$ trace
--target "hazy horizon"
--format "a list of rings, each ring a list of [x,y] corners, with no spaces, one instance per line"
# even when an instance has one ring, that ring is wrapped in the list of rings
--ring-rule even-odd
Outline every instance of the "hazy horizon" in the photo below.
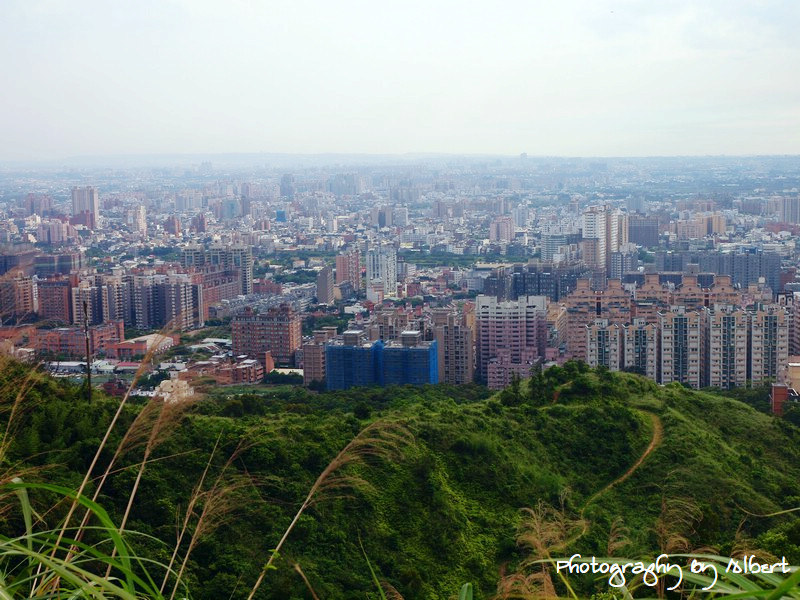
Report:
[[[557,5],[512,1],[496,6],[466,6],[460,2],[412,3],[378,8],[365,2],[203,2],[195,0],[145,1],[132,5],[89,0],[75,3],[62,0],[9,0],[0,23],[0,49],[7,58],[0,70],[10,87],[0,100],[1,162],[33,162],[121,156],[265,154],[276,155],[414,155],[570,157],[775,156],[800,154],[800,39],[800,3],[778,0],[757,6],[747,2],[676,2],[665,5],[636,0],[567,2]]]
[[[376,153],[260,153],[233,152],[227,153],[116,154],[75,156],[40,160],[0,160],[0,169],[13,172],[18,169],[27,170],[95,169],[112,168],[122,169],[159,168],[181,168],[198,167],[204,162],[210,162],[214,172],[227,169],[273,168],[287,170],[309,168],[364,168],[382,166],[418,166],[445,163],[484,164],[490,162],[495,166],[509,167],[522,166],[519,155],[492,154],[418,153],[413,152],[398,154]],[[531,166],[549,162],[593,161],[658,163],[658,161],[719,161],[721,165],[728,161],[749,161],[762,159],[769,161],[792,160],[800,158],[800,154],[731,154],[725,155],[575,156],[561,155],[528,155],[526,159]]]

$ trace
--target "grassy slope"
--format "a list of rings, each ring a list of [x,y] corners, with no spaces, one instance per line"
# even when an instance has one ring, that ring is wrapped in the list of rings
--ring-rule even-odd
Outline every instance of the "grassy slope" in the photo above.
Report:
[[[709,544],[725,549],[730,549],[731,533],[746,515],[741,509],[760,515],[800,505],[797,458],[800,453],[800,431],[784,422],[759,412],[744,404],[717,396],[670,386],[661,390],[647,403],[661,419],[665,430],[664,442],[634,477],[597,502],[599,511],[627,513],[629,526],[634,526],[634,537],[642,543],[656,544],[657,540],[644,532],[649,516],[660,512],[660,496],[691,498],[702,511],[702,518],[695,524],[693,538],[696,544]],[[772,523],[764,519],[749,518],[744,529],[756,534]]]
[[[195,598],[242,597],[319,472],[367,421],[383,416],[406,422],[416,438],[402,461],[393,464],[377,463],[358,472],[371,483],[371,489],[346,490],[351,497],[323,501],[303,516],[284,549],[279,571],[268,574],[261,598],[305,598],[302,583],[288,565],[297,560],[322,598],[363,598],[370,586],[368,570],[358,545],[358,536],[379,572],[408,598],[448,597],[465,580],[474,582],[482,599],[494,592],[500,564],[513,568],[520,556],[514,542],[521,509],[542,500],[554,506],[567,489],[566,510],[577,516],[585,500],[633,465],[652,439],[652,423],[645,410],[660,416],[665,439],[629,478],[600,496],[584,511],[590,525],[587,533],[567,550],[603,555],[613,519],[622,516],[632,543],[623,552],[629,556],[657,551],[660,541],[654,529],[664,498],[692,498],[702,510],[702,518],[685,531],[694,544],[729,545],[743,515],[738,505],[758,514],[800,504],[798,430],[735,401],[674,387],[660,388],[631,375],[616,375],[605,389],[594,374],[584,374],[579,382],[562,383],[556,404],[507,406],[474,392],[443,387],[363,391],[317,397],[297,391],[214,401],[188,420],[158,451],[159,456],[189,452],[147,468],[129,528],[173,540],[176,510],[183,506],[219,434],[227,451],[242,437],[258,442],[235,465],[259,482],[258,491],[243,491],[227,523],[198,546],[191,565]],[[40,410],[68,412],[58,427],[76,444],[69,415],[87,413],[73,393],[66,408],[49,382],[44,384],[54,399],[31,412],[20,438],[20,454],[31,450],[35,440],[58,437]],[[70,445],[53,438],[64,468],[47,477],[73,482],[88,453],[84,443],[77,456]],[[129,470],[115,477],[103,496],[106,506],[121,511],[135,473]],[[746,527],[754,535],[775,522],[751,518]],[[150,542],[142,542],[155,559],[164,559],[169,551]],[[359,404],[372,406],[372,414],[359,420],[352,412]],[[100,401],[99,417],[90,423],[98,426],[108,414],[107,403]],[[233,405],[234,413],[252,416],[224,417]]]

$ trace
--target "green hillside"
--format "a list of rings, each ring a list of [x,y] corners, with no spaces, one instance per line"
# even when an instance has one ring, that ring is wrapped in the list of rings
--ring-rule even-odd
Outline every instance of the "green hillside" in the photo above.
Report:
[[[217,511],[200,528],[186,568],[192,598],[246,598],[260,571],[317,479],[335,456],[371,422],[390,422],[392,427],[377,431],[379,441],[329,475],[288,537],[257,593],[258,598],[305,598],[311,596],[294,565],[298,564],[320,599],[378,597],[367,562],[406,598],[449,598],[465,581],[474,583],[477,599],[495,595],[501,575],[518,572],[525,558],[549,549],[552,555],[587,554],[638,557],[711,546],[724,555],[743,545],[771,550],[798,564],[798,531],[792,514],[769,518],[755,516],[800,506],[800,429],[731,399],[674,386],[660,387],[635,375],[591,371],[571,363],[494,396],[477,386],[370,389],[316,395],[297,388],[218,391],[165,418],[158,435],[151,435],[154,421],[139,417],[138,434],[129,439],[98,499],[119,523],[146,451],[148,458],[126,529],[132,546],[142,555],[167,565],[181,521],[199,480],[207,492],[195,507],[198,516],[205,502]],[[79,390],[9,363],[1,370],[0,393],[6,421],[25,379],[31,383],[13,416],[11,444],[3,458],[4,482],[14,475],[78,488],[119,401],[97,396],[89,407]],[[145,405],[133,403],[125,409],[93,474],[101,475],[128,427]],[[48,524],[55,525],[67,510],[50,492],[32,492],[33,502]],[[11,508],[2,513],[4,531],[21,527],[19,516]],[[537,541],[520,547],[516,537],[537,525]],[[582,596],[596,591],[590,581],[577,582]],[[535,523],[520,508],[534,508]],[[185,537],[178,556],[188,551]]]

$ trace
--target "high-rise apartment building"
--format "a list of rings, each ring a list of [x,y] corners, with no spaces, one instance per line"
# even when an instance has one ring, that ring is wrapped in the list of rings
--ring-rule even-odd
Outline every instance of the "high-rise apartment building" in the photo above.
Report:
[[[35,274],[40,277],[44,277],[61,274],[68,275],[72,272],[82,269],[85,265],[85,260],[82,252],[63,252],[56,254],[45,254],[34,257],[34,266]]]
[[[504,243],[509,243],[514,240],[516,228],[513,218],[506,216],[501,216],[494,219],[490,225],[489,232],[489,240]]]
[[[303,369],[304,385],[307,386],[315,382],[326,382],[326,376],[325,345],[336,337],[337,329],[334,325],[314,331],[312,339],[302,344],[303,358]]]
[[[373,207],[370,214],[370,220],[372,225],[378,228],[389,227],[393,227],[393,218],[394,214],[393,207],[389,206],[383,206],[379,207]]]
[[[28,276],[33,273],[34,259],[39,251],[32,249],[23,249],[13,248],[3,253],[3,249],[0,249],[0,276],[10,271],[21,271]]]
[[[169,326],[173,329],[180,330],[185,330],[203,326],[205,313],[202,283],[186,276],[175,275],[167,277],[153,287],[153,299],[157,326]]]
[[[448,309],[438,309],[433,311],[433,335],[437,343],[439,372],[438,377],[439,382],[451,384],[462,384],[471,383],[474,378],[474,330],[468,326],[466,316]]]
[[[792,344],[797,342],[800,319],[793,320],[794,294],[779,294],[781,304],[753,303],[753,289],[743,294],[732,285],[730,276],[711,273],[692,274],[652,273],[643,276],[632,300],[618,280],[610,280],[608,289],[601,291],[592,289],[587,280],[579,280],[577,289],[566,299],[559,329],[567,332],[565,337],[560,331],[551,347],[555,347],[566,339],[567,355],[594,365],[616,366],[637,372],[661,383],[679,382],[696,388],[708,386],[727,388],[771,380],[780,382],[784,379]]]
[[[90,227],[95,228],[99,226],[100,220],[100,210],[99,191],[95,188],[90,186],[88,187],[73,187],[71,191],[72,199],[72,213],[74,217],[80,217],[88,214],[91,222]]]
[[[182,236],[182,224],[180,219],[178,215],[173,214],[166,219],[164,223],[164,230],[169,234],[175,236]]]
[[[294,175],[290,174],[284,174],[281,179],[280,186],[280,196],[290,200],[294,199],[296,191],[295,183],[295,179]]]
[[[622,286],[620,280],[609,280],[606,290],[593,290],[588,279],[578,279],[576,288],[565,300],[568,321],[567,342],[567,353],[571,358],[587,361],[587,344],[586,326],[592,324],[596,318],[608,319],[610,323],[621,325],[628,323],[632,317],[631,308],[632,304],[630,294]]]
[[[34,314],[38,311],[38,304],[37,287],[33,279],[21,271],[6,274],[0,281],[0,320],[4,324],[14,319],[18,320]]]
[[[207,218],[205,213],[200,213],[192,218],[192,226],[195,231],[199,233],[203,233],[207,232],[208,228]]]
[[[659,222],[657,217],[650,217],[631,215],[628,219],[628,241],[646,248],[657,247],[659,240]]]
[[[708,303],[705,290],[700,286],[697,275],[683,275],[681,279],[680,285],[676,287],[672,296],[671,304],[683,306],[689,309],[700,309],[706,307],[711,307],[714,305]]]
[[[648,207],[648,203],[644,197],[640,196],[629,196],[626,200],[626,208],[629,213],[635,213],[646,214]]]
[[[291,365],[295,363],[296,352],[301,348],[301,316],[290,306],[285,304],[278,307],[273,307],[262,313],[257,313],[248,307],[242,312],[235,315],[231,322],[233,351],[235,355],[245,355],[258,360],[264,364],[266,353],[270,352],[276,363]]]
[[[742,294],[733,287],[730,276],[713,274],[694,275],[676,274],[678,284],[673,279],[673,274],[647,273],[635,292],[635,316],[646,316],[650,322],[657,322],[656,311],[674,305],[684,306],[688,309],[697,309],[705,307],[711,307],[715,304],[738,304]],[[712,279],[710,285],[706,279]]]
[[[438,382],[438,362],[437,341],[422,341],[420,331],[410,331],[401,333],[399,340],[384,342],[380,340],[369,341],[362,330],[348,330],[338,339],[330,341],[325,345],[326,377],[326,386],[328,390],[346,389],[356,386],[383,385],[419,385]]]
[[[53,211],[52,198],[48,195],[29,193],[24,202],[24,206],[27,215],[49,216],[52,211]]]
[[[128,210],[125,215],[126,220],[126,224],[132,232],[136,233],[142,236],[147,236],[147,230],[146,207],[143,205],[139,205]]]
[[[72,307],[73,323],[78,326],[83,326],[88,322],[89,325],[96,325],[106,321],[108,313],[107,299],[102,292],[104,291],[92,281],[84,280],[71,290],[72,298]]]
[[[725,216],[720,213],[703,213],[699,214],[694,214],[690,219],[680,219],[671,226],[672,233],[676,233],[678,240],[686,240],[703,238],[708,235],[719,235],[725,233],[727,224]]]
[[[750,338],[750,363],[749,378],[753,386],[768,381],[785,384],[789,357],[789,313],[785,307],[775,304],[771,305],[756,305],[750,316],[751,327]]]
[[[86,351],[86,334],[83,327],[64,327],[49,329],[38,329],[30,342],[34,349],[40,353],[48,353],[58,357],[73,358],[84,358]],[[124,326],[122,322],[116,321],[109,322],[89,327],[89,349],[91,354],[95,354],[108,351],[110,347],[124,340]]]
[[[725,389],[745,386],[747,382],[748,348],[748,317],[744,310],[728,305],[717,304],[710,308],[703,308],[705,345],[703,349],[704,377],[704,385]]]
[[[502,300],[514,300],[521,296],[531,295],[536,296],[545,296],[555,302],[566,296],[576,288],[578,280],[587,276],[588,271],[585,266],[577,263],[570,264],[530,263],[526,266],[516,265],[510,269],[504,268],[497,269],[483,281],[483,292],[487,295],[493,295]]]
[[[137,329],[144,330],[155,328],[158,320],[155,314],[155,308],[153,300],[153,292],[152,288],[156,282],[156,278],[151,275],[140,275],[136,274],[131,279],[131,302],[133,318],[131,325]]]
[[[687,311],[683,306],[674,306],[670,310],[659,312],[660,345],[661,349],[661,383],[679,382],[695,388],[702,387],[703,364],[702,357],[704,330],[701,313],[697,311]]]
[[[622,350],[623,330],[618,324],[612,323],[607,319],[596,319],[586,326],[587,342],[587,364],[593,367],[605,367],[612,371],[619,371],[623,363]]]
[[[661,284],[659,273],[646,273],[644,276],[644,281],[639,284],[635,291],[635,299],[639,302],[647,302],[655,304],[659,308],[666,308],[671,304],[672,294],[670,288]],[[657,318],[654,313],[652,322],[656,322]]]
[[[186,246],[182,251],[181,264],[185,267],[202,267],[208,265],[212,265],[224,270],[233,269],[239,270],[241,274],[241,293],[247,295],[253,293],[253,264],[252,247],[248,245],[236,244],[232,245],[216,244],[206,248],[199,245]]]
[[[365,323],[363,327],[365,335],[371,340],[379,339],[385,342],[391,340],[399,339],[400,335],[403,331],[424,329],[423,317],[401,307],[379,307],[373,312],[368,323]]]
[[[628,214],[618,209],[617,209],[615,210],[607,210],[606,225],[606,254],[607,268],[609,264],[611,253],[619,252],[624,246],[628,244]]]
[[[782,197],[780,203],[780,218],[782,222],[796,224],[800,223],[800,196],[795,196],[791,197]]]
[[[583,214],[583,219],[582,236],[586,243],[583,244],[584,252],[584,261],[589,268],[606,270],[608,222],[609,213],[606,207],[590,206]]]
[[[327,188],[329,192],[337,196],[354,196],[360,194],[363,189],[362,178],[356,173],[349,173],[345,174],[339,174],[333,175],[328,179]]]
[[[208,319],[209,309],[211,305],[217,304],[225,300],[235,298],[240,295],[242,290],[241,279],[241,271],[238,269],[226,269],[212,265],[208,265],[198,270],[198,274],[202,282],[204,305],[204,319]]]
[[[614,251],[610,253],[609,260],[610,265],[609,272],[609,277],[613,279],[621,279],[627,273],[636,270],[639,264],[638,257],[638,252],[635,247],[630,244],[627,244],[620,247],[619,251]]]
[[[409,225],[408,207],[399,207],[395,206],[397,207],[393,207],[393,212],[392,219],[395,226],[400,227],[405,227]]]
[[[645,376],[655,381],[660,381],[660,366],[659,362],[660,352],[659,344],[660,340],[659,331],[656,324],[650,323],[644,318],[634,318],[631,323],[624,325],[624,365],[625,369],[633,371]]]
[[[21,318],[36,314],[38,310],[38,291],[35,280],[30,276],[20,274],[13,279],[14,295],[14,307],[17,317]]]
[[[778,253],[754,247],[742,247],[733,252],[721,252],[712,250],[692,251],[656,252],[656,270],[660,272],[668,271],[677,272],[685,271],[692,264],[697,265],[701,273],[713,273],[730,276],[732,284],[744,288],[751,284],[758,283],[762,276],[774,294],[781,291],[780,275],[781,271],[781,258]]]
[[[438,362],[437,341],[423,341],[421,331],[407,331],[401,333],[399,340],[389,341],[384,344],[382,350],[383,357],[382,362],[383,372],[382,385],[419,385],[437,383],[439,373]]]
[[[73,323],[72,310],[72,292],[73,280],[59,275],[37,281],[39,305],[38,315],[41,320],[65,324]]]
[[[335,283],[340,284],[344,282],[350,282],[357,293],[362,290],[361,256],[358,249],[354,249],[346,253],[336,256],[336,278]]]
[[[135,275],[132,280],[131,303],[133,310],[134,326],[138,329],[153,329],[167,326],[171,329],[183,330],[201,327],[204,323],[204,305],[202,279],[188,274],[153,274],[149,275]]]
[[[133,311],[132,284],[132,277],[128,275],[115,275],[102,277],[102,285],[103,293],[106,298],[103,305],[107,308],[106,320],[115,320],[130,324],[135,322]]]
[[[332,304],[334,301],[334,280],[333,271],[330,266],[325,266],[318,274],[316,280],[316,293],[318,304]]]
[[[796,356],[800,355],[800,292],[786,292],[778,296],[778,300],[781,305],[785,307],[786,314],[786,318],[788,322],[788,351],[790,356]]]
[[[586,341],[587,343],[586,327],[596,319],[602,317],[603,304],[598,292],[592,289],[588,279],[578,279],[576,288],[565,299],[567,318],[566,353],[571,358],[586,361],[587,357]]]
[[[516,226],[522,228],[527,227],[530,214],[527,206],[518,206],[512,210],[512,217]]]
[[[569,238],[567,234],[561,233],[550,233],[542,235],[541,248],[541,258],[543,262],[552,262],[556,254],[558,254],[560,249],[569,244]]]
[[[397,293],[397,257],[396,252],[393,247],[383,245],[376,248],[370,249],[366,255],[367,281],[367,286],[382,286],[383,292],[385,297],[396,297]]]
[[[79,217],[74,217],[69,224],[60,220],[50,220],[42,221],[38,226],[36,232],[36,237],[37,241],[43,244],[58,246],[72,241],[78,239],[78,233],[73,224],[77,224],[84,225],[93,230],[95,227],[92,223],[91,213],[86,212]]]
[[[547,337],[546,311],[547,299],[542,296],[523,296],[514,301],[501,301],[494,297],[481,295],[476,298],[476,364],[478,375],[481,381],[488,381],[490,361],[507,352],[509,358],[502,364],[511,365],[531,364],[535,360],[544,355]]]
[[[325,345],[326,379],[326,389],[331,390],[341,390],[356,386],[380,385],[382,374],[382,352],[383,344],[380,340],[368,341],[361,330],[349,330],[344,332],[341,339],[333,340]]]

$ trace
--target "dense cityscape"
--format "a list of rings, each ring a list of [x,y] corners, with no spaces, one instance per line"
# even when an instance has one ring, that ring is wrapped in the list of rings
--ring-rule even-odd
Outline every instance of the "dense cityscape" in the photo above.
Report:
[[[694,388],[727,388],[773,384],[780,403],[800,388],[800,323],[797,234],[800,230],[800,167],[795,159],[779,157],[725,158],[555,159],[517,157],[281,157],[227,156],[143,166],[6,167],[0,174],[0,291],[2,352],[25,360],[45,362],[54,374],[81,376],[89,353],[95,381],[110,391],[123,390],[144,361],[148,376],[140,394],[164,393],[202,378],[222,384],[296,380],[315,390],[377,385],[478,382],[498,390],[540,369],[574,359],[615,371],[634,371],[662,384],[678,382]]]
[[[716,597],[800,600],[800,52],[800,2],[677,2],[570,0],[562,2],[338,2],[2,0],[0,73],[7,88],[0,101],[0,600],[66,598],[176,600],[623,600]]]

